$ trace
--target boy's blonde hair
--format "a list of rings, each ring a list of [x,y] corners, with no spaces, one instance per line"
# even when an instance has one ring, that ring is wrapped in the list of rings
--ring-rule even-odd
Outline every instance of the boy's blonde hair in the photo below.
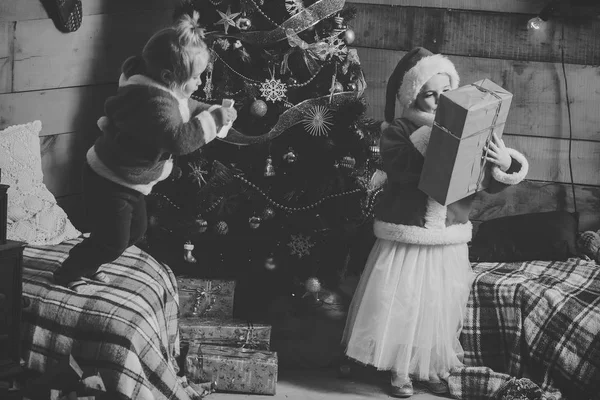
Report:
[[[155,33],[148,41],[144,47],[141,55],[133,56],[125,61],[122,68],[123,74],[127,77],[137,74],[142,74],[162,83],[171,88],[181,86],[192,77],[195,64],[198,59],[197,55],[201,54],[207,59],[211,57],[204,39],[204,31],[198,24],[199,13],[195,10],[192,15],[185,14],[171,27],[163,29]]]

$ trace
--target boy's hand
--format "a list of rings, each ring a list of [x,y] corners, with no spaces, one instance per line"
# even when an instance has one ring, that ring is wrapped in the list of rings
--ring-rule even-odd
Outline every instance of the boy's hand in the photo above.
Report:
[[[228,125],[234,122],[237,117],[237,112],[235,108],[231,107],[232,108],[226,107],[221,107],[215,110],[220,116],[222,125]]]
[[[512,159],[505,146],[503,140],[499,139],[495,132],[493,134],[493,141],[490,141],[488,147],[484,148],[484,151],[487,151],[486,160],[496,165],[504,172],[505,172],[511,167]]]

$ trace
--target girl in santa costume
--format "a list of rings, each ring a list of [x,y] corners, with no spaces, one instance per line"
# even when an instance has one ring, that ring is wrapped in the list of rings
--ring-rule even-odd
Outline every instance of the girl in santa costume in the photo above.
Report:
[[[375,210],[374,232],[377,237],[351,303],[343,339],[348,357],[383,370],[392,370],[392,396],[409,398],[413,393],[412,381],[420,381],[436,394],[448,392],[446,381],[451,369],[461,365],[462,353],[459,336],[473,277],[469,261],[467,243],[471,240],[472,226],[468,219],[475,194],[447,206],[442,206],[417,188],[439,98],[442,93],[459,87],[459,77],[452,62],[445,57],[422,48],[415,48],[403,57],[388,80],[386,96],[385,117],[380,145],[384,173],[388,174],[384,190]],[[524,155],[505,147],[503,141],[494,136],[487,153],[487,160],[493,164],[492,171],[493,181],[487,191],[497,192],[524,179],[529,167]],[[402,117],[394,120],[395,99],[404,109]]]
[[[73,248],[68,257],[54,274],[54,280],[59,285],[71,287],[82,277],[108,282],[106,275],[98,270],[101,265],[116,260],[126,248],[134,244],[144,235],[147,225],[145,195],[149,194],[156,183],[168,177],[173,167],[172,155],[189,154],[217,137],[224,137],[237,116],[236,109],[203,104],[190,98],[201,83],[201,76],[210,59],[210,53],[204,41],[204,33],[198,24],[198,12],[193,15],[184,15],[174,26],[160,30],[151,37],[139,55],[131,57],[124,62],[117,93],[106,100],[104,109],[106,114],[97,121],[102,134],[88,151],[83,173],[84,201],[90,221],[91,235]]]

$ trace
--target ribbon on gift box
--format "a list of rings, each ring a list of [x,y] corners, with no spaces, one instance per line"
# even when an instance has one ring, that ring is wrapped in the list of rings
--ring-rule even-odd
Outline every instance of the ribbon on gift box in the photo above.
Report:
[[[273,358],[273,352],[267,351],[243,348],[236,348],[224,346],[220,346],[212,345],[204,346],[204,350],[209,350],[208,352],[204,351],[201,343],[198,347],[198,355],[201,360],[201,366],[203,369],[204,354],[213,356],[229,358],[248,359],[250,358],[261,361],[267,361]]]
[[[253,322],[249,321],[247,323],[247,328],[245,334],[240,337],[237,345],[241,348],[256,350],[260,348],[260,347],[265,344],[255,339],[255,334]]]
[[[222,289],[222,285],[216,285],[213,289],[212,285],[212,281],[209,280],[206,285],[205,289],[196,289],[196,294],[193,308],[192,315],[196,316],[200,316],[211,309],[213,305],[216,301],[215,295],[220,293]],[[208,303],[207,307],[203,309],[203,305],[204,301]]]

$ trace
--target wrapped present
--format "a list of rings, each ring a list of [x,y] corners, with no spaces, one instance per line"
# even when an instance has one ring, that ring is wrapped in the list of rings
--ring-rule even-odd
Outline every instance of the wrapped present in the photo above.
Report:
[[[180,336],[183,341],[195,341],[200,343],[234,347],[240,347],[261,350],[269,350],[271,335],[271,326],[259,323],[245,322],[239,320],[235,320],[212,318],[193,317],[189,318],[180,318],[179,323]]]
[[[233,392],[253,394],[263,394],[274,395],[276,391],[276,386],[278,374],[278,360],[276,352],[202,344],[197,342],[191,342],[185,361],[185,374],[189,382],[196,383],[212,382],[217,391]]]
[[[219,280],[195,278],[181,276],[177,278],[180,307],[180,318],[197,317],[216,317],[229,319],[233,317],[233,305],[236,282],[228,280]]]
[[[440,97],[419,183],[419,189],[441,204],[447,205],[487,188],[491,178],[491,165],[485,161],[485,149],[494,132],[500,139],[503,132],[513,95],[487,78],[469,85],[444,93]]]

